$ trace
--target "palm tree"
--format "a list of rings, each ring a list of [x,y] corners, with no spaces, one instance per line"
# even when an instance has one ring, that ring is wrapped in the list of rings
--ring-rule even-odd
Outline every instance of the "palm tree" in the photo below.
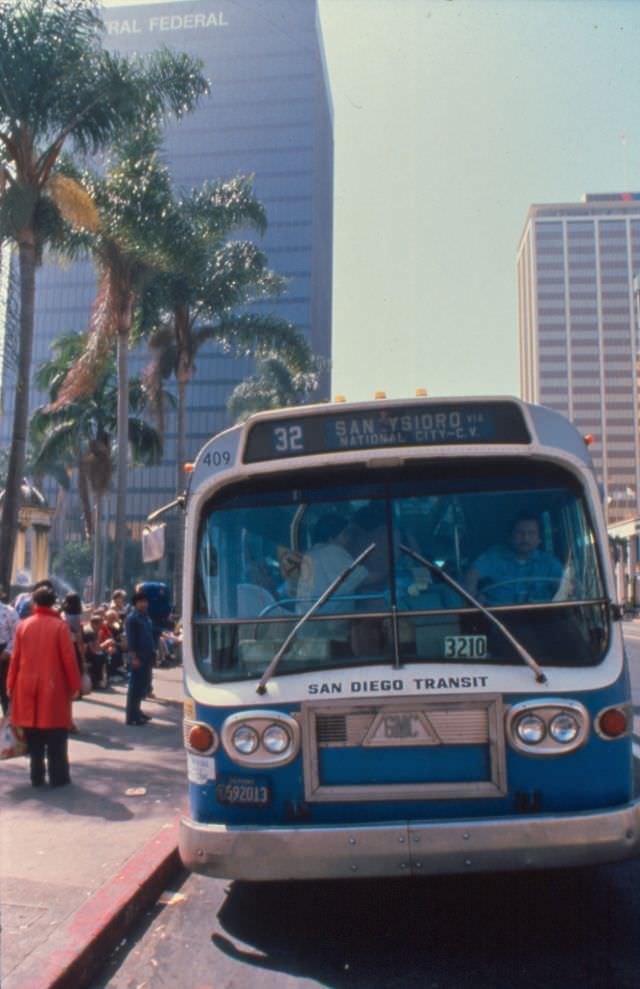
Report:
[[[228,349],[254,356],[277,354],[298,372],[308,368],[312,356],[305,338],[292,324],[274,315],[238,312],[257,300],[281,294],[285,286],[284,280],[268,268],[266,256],[250,241],[228,241],[230,234],[235,230],[252,227],[262,234],[266,228],[266,216],[263,207],[255,197],[250,178],[238,176],[229,181],[209,183],[175,200],[164,229],[172,267],[154,280],[144,298],[142,320],[149,335],[149,344],[153,357],[145,376],[152,393],[157,393],[159,381],[175,375],[178,388],[177,459],[176,494],[180,494],[183,481],[182,466],[186,458],[185,412],[187,387],[194,373],[197,353],[206,343],[217,343]]]
[[[146,284],[161,270],[170,268],[171,248],[167,243],[165,231],[168,205],[171,201],[171,183],[168,168],[159,156],[159,131],[155,126],[127,135],[116,148],[103,176],[85,174],[84,181],[96,205],[99,217],[99,229],[83,243],[92,252],[99,276],[97,293],[92,312],[87,349],[67,375],[56,402],[58,408],[86,393],[90,389],[93,378],[107,358],[116,339],[118,381],[116,535],[114,561],[114,583],[122,583],[124,578],[124,561],[127,477],[128,354],[134,322],[135,307]],[[78,246],[82,244],[84,238],[77,238]]]
[[[3,0],[0,21],[0,243],[10,238],[18,247],[20,278],[20,337],[11,451],[0,529],[0,583],[8,587],[15,543],[28,420],[28,396],[32,358],[36,267],[46,243],[59,244],[63,233],[59,212],[65,208],[87,225],[93,221],[87,199],[75,182],[55,172],[66,144],[81,152],[95,153],[107,147],[124,127],[170,112],[178,115],[189,110],[207,85],[195,60],[163,50],[148,57],[127,59],[102,49],[103,23],[93,0]]]
[[[226,405],[234,422],[242,422],[251,414],[263,410],[304,404],[310,400],[312,392],[316,390],[322,362],[317,358],[312,360],[307,370],[300,372],[290,369],[284,360],[276,356],[257,360],[255,374],[235,387]]]
[[[308,365],[311,355],[304,337],[293,325],[275,315],[237,312],[258,299],[281,294],[285,281],[269,269],[265,255],[250,241],[228,241],[234,231],[252,227],[262,234],[267,226],[264,209],[255,196],[250,178],[238,176],[229,181],[207,182],[199,189],[178,197],[167,206],[164,230],[171,261],[170,269],[162,272],[150,285],[143,299],[141,322],[148,333],[152,359],[144,378],[153,394],[158,394],[161,381],[175,375],[178,390],[177,423],[176,495],[183,489],[182,467],[186,459],[186,398],[188,386],[195,372],[197,352],[207,343],[216,343],[237,353],[255,354],[278,353],[300,370]],[[180,592],[181,531],[178,527],[174,583],[176,595]],[[162,421],[162,403],[157,404],[159,420]]]
[[[51,344],[56,356],[39,367],[36,380],[39,390],[48,391],[50,403],[35,410],[31,420],[30,435],[36,450],[33,472],[53,476],[61,486],[68,488],[70,475],[76,470],[86,538],[94,539],[94,589],[97,594],[101,589],[103,540],[101,530],[103,497],[110,491],[118,404],[118,385],[114,359],[110,359],[95,380],[92,391],[61,407],[56,403],[70,368],[76,365],[86,349],[86,334],[72,333],[60,337]],[[134,464],[149,466],[160,463],[162,454],[162,441],[157,431],[144,417],[147,395],[139,380],[133,379],[129,384],[129,410],[127,432]],[[90,505],[92,492],[95,506]]]

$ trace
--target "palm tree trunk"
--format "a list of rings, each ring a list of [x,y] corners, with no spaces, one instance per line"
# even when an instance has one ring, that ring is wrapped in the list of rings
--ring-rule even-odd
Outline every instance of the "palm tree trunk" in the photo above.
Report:
[[[55,518],[56,530],[57,554],[59,571],[64,577],[65,569],[65,528],[68,498],[67,497],[67,492],[64,487],[59,486],[57,492]]]
[[[93,578],[94,600],[96,604],[102,603],[104,598],[103,575],[104,535],[102,521],[102,513],[103,495],[99,492],[95,492],[95,499],[94,543],[93,566]]]
[[[81,459],[78,465],[78,490],[84,524],[84,531],[85,539],[90,540],[94,534],[93,515],[91,506],[89,482],[87,468],[85,461]]]
[[[126,507],[128,452],[128,373],[129,325],[125,332],[119,331],[117,338],[117,365],[118,387],[117,418],[117,450],[116,473],[117,477],[114,560],[113,571],[113,586],[119,587],[124,585],[124,556],[126,536]]]
[[[184,488],[184,464],[186,460],[186,393],[188,381],[184,374],[178,374],[177,436],[176,496],[180,496]],[[182,615],[182,583],[184,540],[184,520],[183,513],[178,509],[176,528],[174,572],[173,579],[174,591],[173,591],[175,606]]]
[[[36,261],[35,236],[33,230],[29,230],[20,238],[19,249],[20,293],[20,341],[11,448],[0,530],[0,585],[8,590],[11,578],[17,532],[20,503],[20,492],[24,471],[26,452],[26,441],[29,413],[29,389],[33,347]]]

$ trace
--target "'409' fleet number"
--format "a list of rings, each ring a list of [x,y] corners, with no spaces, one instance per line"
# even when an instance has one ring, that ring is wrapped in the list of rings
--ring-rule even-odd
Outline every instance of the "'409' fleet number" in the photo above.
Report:
[[[464,636],[445,636],[444,641],[446,658],[477,659],[482,659],[487,657],[487,637],[483,635],[472,635]]]
[[[203,464],[207,466],[215,466],[213,467],[228,466],[231,462],[232,459],[230,451],[215,451],[215,450],[206,453],[203,457]]]

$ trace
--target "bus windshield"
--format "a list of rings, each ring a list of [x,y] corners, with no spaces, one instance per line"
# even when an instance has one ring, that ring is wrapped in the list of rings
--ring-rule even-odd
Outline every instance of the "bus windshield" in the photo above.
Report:
[[[568,471],[539,461],[474,461],[434,462],[382,475],[377,472],[297,474],[285,486],[283,477],[256,479],[222,490],[204,507],[198,536],[194,593],[193,634],[195,659],[204,678],[214,682],[261,676],[297,621],[365,547],[374,549],[303,626],[279,664],[277,675],[345,666],[382,663],[397,666],[419,662],[522,663],[506,635],[432,570],[421,566],[407,548],[436,564],[492,611],[541,666],[585,666],[599,663],[608,644],[609,620],[596,542],[579,484]]]

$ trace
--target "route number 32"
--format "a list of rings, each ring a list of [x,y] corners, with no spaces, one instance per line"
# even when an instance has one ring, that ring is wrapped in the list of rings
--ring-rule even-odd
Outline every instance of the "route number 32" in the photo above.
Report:
[[[278,427],[274,428],[274,441],[275,451],[279,453],[284,453],[300,451],[304,451],[303,431],[301,426],[289,426],[287,427]]]

